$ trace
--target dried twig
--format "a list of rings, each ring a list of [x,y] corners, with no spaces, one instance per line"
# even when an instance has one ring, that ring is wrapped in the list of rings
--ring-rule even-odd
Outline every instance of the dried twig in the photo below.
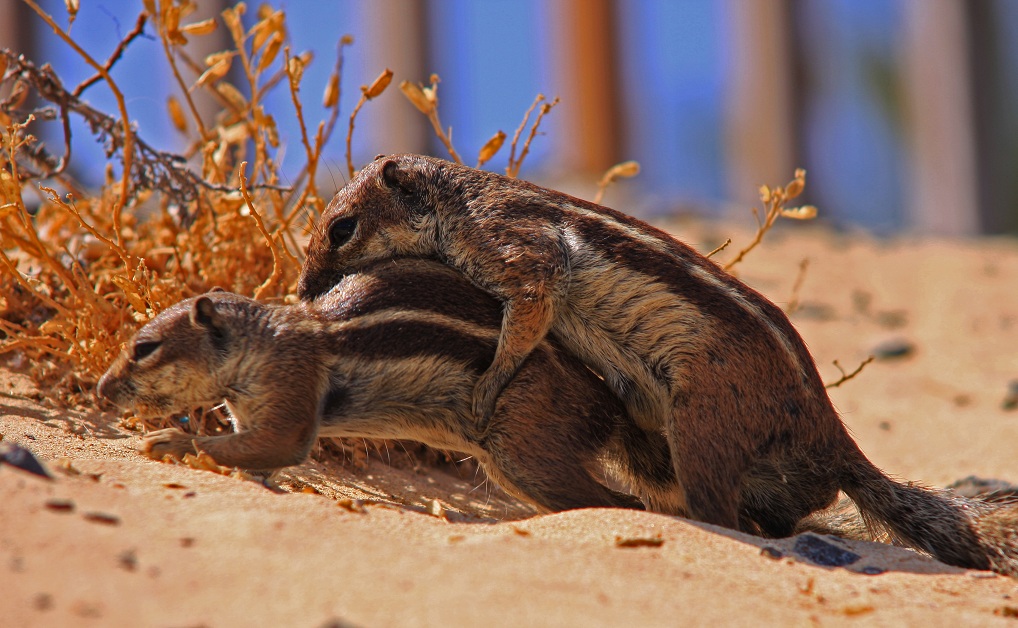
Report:
[[[727,248],[732,242],[731,238],[728,238],[724,243],[714,249],[705,256],[710,259],[711,257]]]
[[[253,218],[259,231],[265,239],[272,255],[273,267],[270,276],[256,290],[253,296],[256,300],[264,297],[266,291],[282,276],[282,265],[280,261],[280,256],[272,236],[268,231],[263,221],[255,208],[247,187],[247,180],[244,174],[248,162],[241,162],[238,174],[240,181],[240,190],[249,211],[249,215]]]
[[[440,79],[438,75],[433,73],[430,77],[430,87],[404,81],[399,84],[400,89],[411,103],[422,113],[426,115],[436,135],[446,148],[454,162],[462,164],[463,160],[453,147],[451,126],[446,132],[441,123],[438,112],[438,86]]]
[[[128,45],[138,37],[144,34],[144,30],[148,17],[147,13],[141,13],[138,17],[135,25],[131,32],[123,39],[119,43],[115,50],[108,58],[103,67],[107,73],[111,71],[116,62],[119,61]],[[75,98],[80,97],[85,90],[99,81],[104,79],[102,73],[97,73],[78,85],[72,93]]]
[[[5,49],[0,54],[7,58],[10,67],[9,74],[15,74],[34,88],[40,97],[82,117],[96,135],[107,142],[107,153],[109,157],[118,152],[122,154],[129,149],[135,151],[135,158],[123,161],[132,164],[133,192],[143,189],[158,190],[174,202],[180,204],[190,203],[197,198],[199,188],[226,193],[236,191],[230,186],[210,183],[188,169],[184,157],[176,154],[157,150],[132,134],[130,145],[123,133],[123,126],[114,118],[93,108],[67,91],[49,68],[39,69],[31,62]],[[287,192],[289,187],[266,184],[251,185],[251,189],[267,189]],[[52,176],[53,172],[45,172],[28,178],[44,178]]]
[[[361,86],[361,96],[357,104],[351,114],[349,121],[349,127],[346,142],[346,158],[349,178],[353,179],[355,173],[352,160],[352,151],[351,146],[356,116],[363,105],[368,101],[382,94],[391,81],[393,74],[387,67],[375,80],[370,86]]]
[[[122,235],[120,229],[122,211],[130,197],[130,186],[132,179],[132,163],[134,156],[134,137],[126,107],[126,103],[123,94],[105,67],[101,65],[72,39],[66,31],[56,24],[52,17],[45,12],[32,0],[24,0],[47,24],[66,43],[81,56],[83,60],[100,74],[114,95],[121,118],[120,126],[122,130],[123,149],[122,153],[123,163],[123,171],[119,198],[113,208],[113,227],[118,243],[122,243]]]
[[[809,258],[804,258],[799,265],[799,271],[793,284],[791,297],[785,308],[786,314],[791,314],[798,310],[800,305],[799,296],[800,291],[805,279],[809,265]]]
[[[549,113],[561,101],[557,96],[551,102],[544,102],[545,98],[542,94],[538,94],[530,108],[528,109],[520,126],[517,130],[512,141],[509,162],[506,171],[507,176],[514,178],[518,176],[522,164],[529,151],[530,145],[536,135],[543,117]],[[515,159],[517,143],[530,115],[536,106],[542,102],[541,107],[521,150],[519,158]]]
[[[596,204],[600,204],[607,188],[618,178],[631,178],[639,174],[640,170],[639,162],[633,161],[626,161],[615,165],[608,169],[602,177],[598,184],[598,190],[593,201]]]
[[[838,368],[842,375],[839,379],[834,382],[825,385],[825,389],[829,389],[838,387],[847,381],[855,377],[870,363],[874,361],[875,356],[871,355],[865,360],[854,370],[850,373],[846,373],[837,360],[832,361],[834,365]]]
[[[785,188],[779,187],[771,188],[765,185],[760,187],[760,194],[765,210],[764,218],[761,222],[759,211],[755,207],[751,208],[757,220],[758,226],[756,234],[750,244],[739,252],[735,258],[722,267],[729,272],[734,266],[742,261],[748,253],[760,243],[765,233],[771,229],[778,217],[783,216],[790,218],[803,220],[815,218],[816,208],[809,205],[793,208],[786,208],[785,204],[790,200],[800,195],[805,187],[805,169],[796,169],[795,178]]]

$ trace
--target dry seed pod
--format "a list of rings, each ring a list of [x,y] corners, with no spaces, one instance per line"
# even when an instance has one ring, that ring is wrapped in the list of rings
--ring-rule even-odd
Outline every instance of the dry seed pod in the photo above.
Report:
[[[761,185],[758,191],[762,202],[766,204],[770,203],[772,196],[771,190],[769,186],[765,185]]]
[[[278,129],[273,117],[270,115],[266,115],[263,122],[260,123],[266,134],[269,145],[276,149],[279,145],[279,140]]]
[[[640,166],[638,162],[631,160],[617,164],[609,169],[604,177],[610,181],[619,178],[631,178],[639,174],[640,170]]]
[[[370,86],[361,88],[364,95],[368,100],[370,100],[382,94],[392,80],[393,75],[393,71],[387,68],[375,79],[375,80]]]
[[[433,108],[432,103],[428,100],[420,86],[403,80],[399,85],[400,89],[412,104],[423,114],[428,115]]]
[[[216,89],[220,95],[224,98],[235,111],[240,112],[244,111],[247,107],[247,101],[238,89],[233,85],[227,82],[216,84]]]
[[[259,61],[257,72],[261,74],[276,58],[284,40],[282,33],[277,32],[272,35]]]
[[[259,8],[258,15],[261,20],[251,28],[249,35],[253,35],[252,40],[252,52],[257,51],[271,36],[275,37],[276,35],[283,36],[282,29],[283,25],[281,12],[272,12],[270,7],[264,4]]]
[[[333,73],[330,78],[323,96],[323,107],[328,108],[332,108],[337,104],[339,97],[339,76],[337,73]]]
[[[785,208],[781,210],[781,215],[784,217],[799,220],[807,220],[815,218],[817,214],[817,207],[810,205],[804,205],[804,206],[789,208]]]
[[[220,60],[209,68],[200,76],[196,82],[196,86],[202,87],[209,84],[213,84],[218,81],[228,73],[233,59],[229,57]]]
[[[246,11],[246,5],[243,3],[239,3],[233,7],[225,9],[221,14],[226,24],[230,31],[236,45],[241,46],[244,40],[244,32],[241,17]]]
[[[501,148],[506,138],[506,135],[503,131],[499,130],[494,136],[490,138],[480,150],[478,160],[478,166],[480,166],[491,159]]]
[[[172,5],[166,8],[163,17],[163,22],[165,26],[167,37],[172,44],[177,45],[183,45],[187,44],[187,39],[183,35],[179,29],[180,11],[180,7]]]
[[[65,0],[65,4],[68,14],[69,19],[69,23],[73,23],[80,8],[79,4],[79,0]]]
[[[232,58],[236,53],[230,50],[223,50],[215,53],[211,53],[204,58],[205,66],[210,67],[225,60],[232,60]]]
[[[786,186],[786,199],[795,198],[801,194],[805,186],[805,171],[802,169],[797,169],[795,175],[795,179]]]
[[[217,23],[213,17],[205,20],[186,25],[180,29],[184,34],[199,36],[213,33],[217,27]]]
[[[198,9],[196,2],[193,0],[188,0],[180,2],[179,11],[179,17],[182,19],[187,17],[194,13]]]
[[[170,95],[167,100],[167,105],[172,124],[180,133],[187,133],[187,121],[182,107],[177,97]]]
[[[300,57],[293,57],[289,59],[287,66],[287,70],[290,76],[290,79],[293,84],[299,84],[302,78],[305,65]]]

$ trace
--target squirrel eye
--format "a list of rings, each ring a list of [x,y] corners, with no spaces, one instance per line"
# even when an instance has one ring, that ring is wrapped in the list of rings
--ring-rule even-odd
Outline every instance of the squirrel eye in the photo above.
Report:
[[[141,341],[134,344],[133,354],[133,358],[135,361],[143,359],[153,353],[161,345],[161,341]]]
[[[337,249],[345,244],[350,240],[357,226],[357,222],[355,218],[342,218],[334,221],[329,227],[328,234],[330,246],[334,249]]]

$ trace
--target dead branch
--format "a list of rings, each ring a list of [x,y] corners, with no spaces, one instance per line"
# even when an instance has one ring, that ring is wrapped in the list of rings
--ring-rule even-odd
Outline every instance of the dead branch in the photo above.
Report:
[[[37,68],[32,62],[4,48],[0,53],[7,58],[9,66],[8,74],[32,86],[42,99],[79,116],[87,123],[92,133],[105,144],[107,157],[118,155],[131,167],[134,185],[131,191],[132,196],[143,189],[159,191],[174,202],[183,205],[196,200],[200,189],[226,193],[234,192],[235,188],[208,182],[187,168],[185,158],[177,154],[157,150],[132,133],[130,143],[124,133],[124,126],[117,119],[95,109],[66,90],[50,66]],[[33,152],[26,152],[29,156],[38,155],[37,163],[48,168],[45,173],[25,173],[21,180],[51,178],[57,171],[48,167],[60,162],[39,147]],[[251,185],[250,189],[266,189],[289,192],[289,187],[266,184]],[[0,109],[12,117],[15,112],[8,109],[8,100],[0,103]],[[124,159],[125,149],[134,152],[133,160]]]
[[[825,385],[826,389],[836,388],[857,376],[867,365],[875,360],[875,356],[871,355],[865,360],[854,370],[850,373],[846,373],[837,360],[833,361],[834,366],[836,366],[842,374],[840,378],[834,382]]]

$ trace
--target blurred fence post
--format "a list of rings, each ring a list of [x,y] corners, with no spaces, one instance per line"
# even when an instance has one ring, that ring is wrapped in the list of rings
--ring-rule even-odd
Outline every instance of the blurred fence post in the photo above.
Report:
[[[911,180],[908,209],[911,227],[919,232],[957,236],[977,233],[979,227],[977,174],[972,96],[964,2],[953,0],[907,0],[905,4],[904,60],[907,127],[909,137]]]
[[[24,54],[30,59],[36,60],[34,47],[36,43],[34,33],[34,29],[30,27],[35,16],[34,11],[21,0],[0,0],[0,48],[7,48],[18,54]],[[8,96],[11,85],[6,85],[0,93],[0,98]]]
[[[1013,133],[1014,113],[1006,78],[1012,70],[1006,50],[1008,26],[1001,2],[971,1],[965,4],[968,24],[969,66],[973,74],[971,78],[977,162],[977,182],[979,186],[980,226],[984,233],[1018,233],[1018,188],[1015,184],[1014,170],[1018,152]]]
[[[376,153],[391,153],[404,152],[427,153],[431,144],[431,134],[429,123],[400,92],[397,85],[404,80],[427,85],[432,68],[430,68],[428,2],[421,0],[388,0],[368,3],[359,21],[365,35],[356,37],[358,45],[364,44],[364,64],[359,70],[364,79],[362,84],[368,84],[387,67],[394,72],[393,83],[382,97],[378,98],[362,111],[360,120],[369,127],[370,144],[373,154],[361,157],[368,160]],[[356,90],[356,84],[352,81],[348,84]]]
[[[757,190],[761,184],[782,184],[791,179],[794,169],[798,142],[794,114],[792,50],[791,40],[793,33],[791,8],[787,0],[748,1],[727,0],[725,8],[728,32],[727,40],[731,51],[731,78],[728,84],[725,106],[725,124],[728,194],[731,201],[756,205],[759,201]]]
[[[227,0],[207,0],[198,4],[195,12],[187,17],[186,23],[194,23],[215,17],[220,25],[215,31],[207,35],[189,37],[185,49],[188,55],[195,61],[204,66],[204,60],[208,55],[232,48],[233,42],[229,29],[222,26],[221,12],[233,4]],[[196,89],[190,93],[196,109],[206,128],[213,127],[217,117],[224,109],[222,104],[206,89]],[[250,97],[250,90],[242,67],[238,61],[231,64],[228,76],[229,82],[237,86]],[[185,80],[189,78],[192,82],[199,77],[184,72]],[[146,28],[150,33],[153,27],[150,23]],[[196,163],[200,163],[200,153],[196,158]]]
[[[554,124],[563,130],[555,133],[561,139],[556,142],[561,169],[570,175],[593,175],[597,178],[609,167],[622,160],[622,120],[620,111],[621,87],[618,70],[616,11],[620,6],[611,0],[560,0],[549,3],[554,26],[555,84],[559,91],[546,94],[550,101],[557,95],[561,98],[560,110],[556,110]]]

